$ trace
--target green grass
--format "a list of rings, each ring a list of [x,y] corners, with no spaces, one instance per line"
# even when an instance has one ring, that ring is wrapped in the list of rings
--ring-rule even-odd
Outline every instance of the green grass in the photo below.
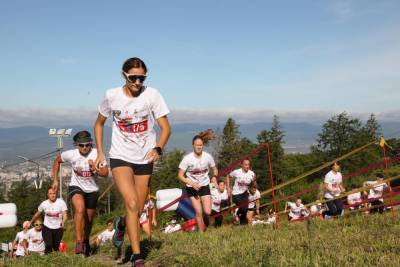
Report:
[[[143,251],[146,256],[146,266],[153,266],[358,266],[400,266],[400,212],[395,212],[395,219],[390,212],[382,215],[356,216],[326,221],[315,219],[309,222],[292,223],[282,222],[279,230],[275,230],[270,226],[264,225],[252,226],[234,226],[228,225],[218,229],[210,228],[206,233],[178,233],[167,235],[155,231],[152,243],[146,240],[142,244]],[[112,246],[103,246],[98,254],[86,259],[81,257],[56,254],[42,257],[30,256],[20,260],[11,260],[2,259],[2,264],[8,266],[112,266],[116,263],[112,260],[113,252]]]
[[[227,226],[217,230],[213,229],[204,233],[181,233],[169,235],[162,235],[157,238],[161,245],[160,249],[150,251],[147,260],[148,266],[400,266],[400,231],[399,214],[393,221],[390,213],[383,215],[359,216],[322,222],[317,219],[308,224],[307,222],[286,224],[280,226],[280,230],[276,231],[269,226],[241,227],[235,227]]]

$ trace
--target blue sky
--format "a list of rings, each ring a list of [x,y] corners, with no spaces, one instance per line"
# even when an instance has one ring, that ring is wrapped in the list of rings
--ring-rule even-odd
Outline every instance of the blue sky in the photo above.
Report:
[[[274,113],[289,119],[301,115],[300,119],[306,120],[346,110],[360,116],[373,112],[386,119],[400,120],[398,104],[400,97],[400,1],[392,0],[266,1],[53,1],[2,1],[0,5],[0,116],[0,124],[7,126],[15,125],[15,121],[40,124],[44,121],[94,119],[97,107],[106,89],[119,86],[122,82],[120,71],[123,61],[130,56],[139,56],[147,63],[149,70],[148,84],[160,90],[173,112],[172,117],[177,121],[207,120],[218,114],[223,118],[232,114],[250,120],[262,120]]]

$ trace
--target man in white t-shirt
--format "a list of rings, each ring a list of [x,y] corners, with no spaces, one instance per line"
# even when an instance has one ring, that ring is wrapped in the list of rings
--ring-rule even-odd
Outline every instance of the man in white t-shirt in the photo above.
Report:
[[[221,211],[221,209],[227,205],[228,201],[228,196],[224,181],[223,180],[219,180],[218,182],[217,180],[217,186],[211,190],[212,209],[211,216],[213,216],[217,214]],[[214,225],[216,228],[221,226],[222,224],[223,219],[223,215],[219,215],[219,216],[214,217],[215,223]]]
[[[250,168],[251,163],[249,159],[244,159],[241,164],[241,168],[235,170],[230,173],[227,177],[227,182],[228,194],[232,196],[232,202],[238,206],[237,214],[242,225],[247,224],[247,213],[248,207],[247,203],[248,199],[248,190],[251,183],[256,180],[256,176],[254,172]]]
[[[380,174],[376,174],[377,180],[373,181],[367,181],[363,183],[364,188],[365,187],[371,187],[369,190],[368,195],[368,199],[371,206],[370,213],[377,213],[375,212],[383,213],[384,209],[384,202],[383,195],[385,191],[391,191],[391,188],[384,182],[384,178],[382,174],[378,173]],[[364,192],[365,195],[368,192]]]
[[[331,171],[325,175],[324,184],[325,192],[324,197],[326,200],[333,199],[330,201],[326,202],[327,210],[323,212],[325,217],[328,218],[331,216],[341,216],[343,211],[343,205],[342,201],[339,197],[345,190],[342,184],[342,176],[340,172],[340,162],[334,162],[331,166]]]
[[[44,213],[44,222],[42,228],[42,234],[45,244],[45,254],[50,253],[54,251],[59,251],[60,242],[61,242],[66,221],[67,221],[67,206],[65,202],[61,199],[56,197],[56,192],[53,188],[49,188],[47,192],[48,199],[44,201],[39,205],[38,210],[34,215],[31,220],[32,223],[39,217],[41,213]]]
[[[27,253],[27,245],[26,241],[28,238],[27,239],[27,235],[29,228],[30,223],[29,221],[25,221],[23,224],[23,230],[17,233],[17,234],[12,244],[12,248],[16,247],[16,250],[14,254],[11,255],[17,257],[22,257],[26,255]]]
[[[302,199],[298,198],[297,198],[295,202],[286,202],[285,209],[285,213],[287,213],[287,209],[289,208],[288,219],[289,221],[296,220],[301,219],[299,218],[305,217],[309,215],[309,212],[302,203]]]
[[[28,244],[28,253],[26,254],[35,254],[44,255],[45,249],[45,245],[42,234],[42,228],[41,230],[42,225],[42,221],[40,219],[36,219],[34,222],[34,227],[30,229],[27,233],[26,238],[26,240]]]

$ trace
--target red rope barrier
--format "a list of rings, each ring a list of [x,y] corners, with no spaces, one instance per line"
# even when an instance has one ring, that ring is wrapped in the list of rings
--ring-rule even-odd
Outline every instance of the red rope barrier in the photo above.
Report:
[[[270,145],[271,144],[267,143],[267,154],[269,169],[270,178],[271,182],[272,190],[272,198],[274,206],[274,212],[277,213],[277,207],[274,195],[275,192],[274,187],[274,182],[272,172],[272,167],[270,151]],[[275,229],[278,230],[279,228],[278,217],[276,218]]]
[[[354,172],[343,176],[343,180],[347,180],[353,177],[356,177],[383,166],[386,164],[384,160],[379,162],[360,169]],[[320,185],[321,184],[315,184],[310,187],[300,191],[283,197],[276,200],[276,202],[280,202],[286,200],[290,198],[296,197],[303,194],[311,192],[318,189]],[[389,160],[388,163],[390,162],[392,164],[395,162],[400,160],[400,156],[396,157],[394,157]]]

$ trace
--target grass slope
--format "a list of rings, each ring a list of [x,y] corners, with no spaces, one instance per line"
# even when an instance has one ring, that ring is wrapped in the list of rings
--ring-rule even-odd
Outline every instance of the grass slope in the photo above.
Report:
[[[383,215],[355,216],[336,220],[322,221],[315,219],[309,222],[291,223],[283,222],[277,232],[271,226],[263,225],[253,227],[247,226],[225,226],[217,230],[212,228],[205,233],[178,233],[168,235],[156,232],[153,242],[144,242],[143,250],[147,256],[146,261],[146,266],[400,266],[400,213],[396,212],[393,219],[390,212]],[[0,265],[11,266],[112,266],[116,264],[112,259],[113,254],[109,247],[103,247],[99,254],[86,259],[76,256],[55,254],[43,257],[31,256],[18,260],[1,259]]]

